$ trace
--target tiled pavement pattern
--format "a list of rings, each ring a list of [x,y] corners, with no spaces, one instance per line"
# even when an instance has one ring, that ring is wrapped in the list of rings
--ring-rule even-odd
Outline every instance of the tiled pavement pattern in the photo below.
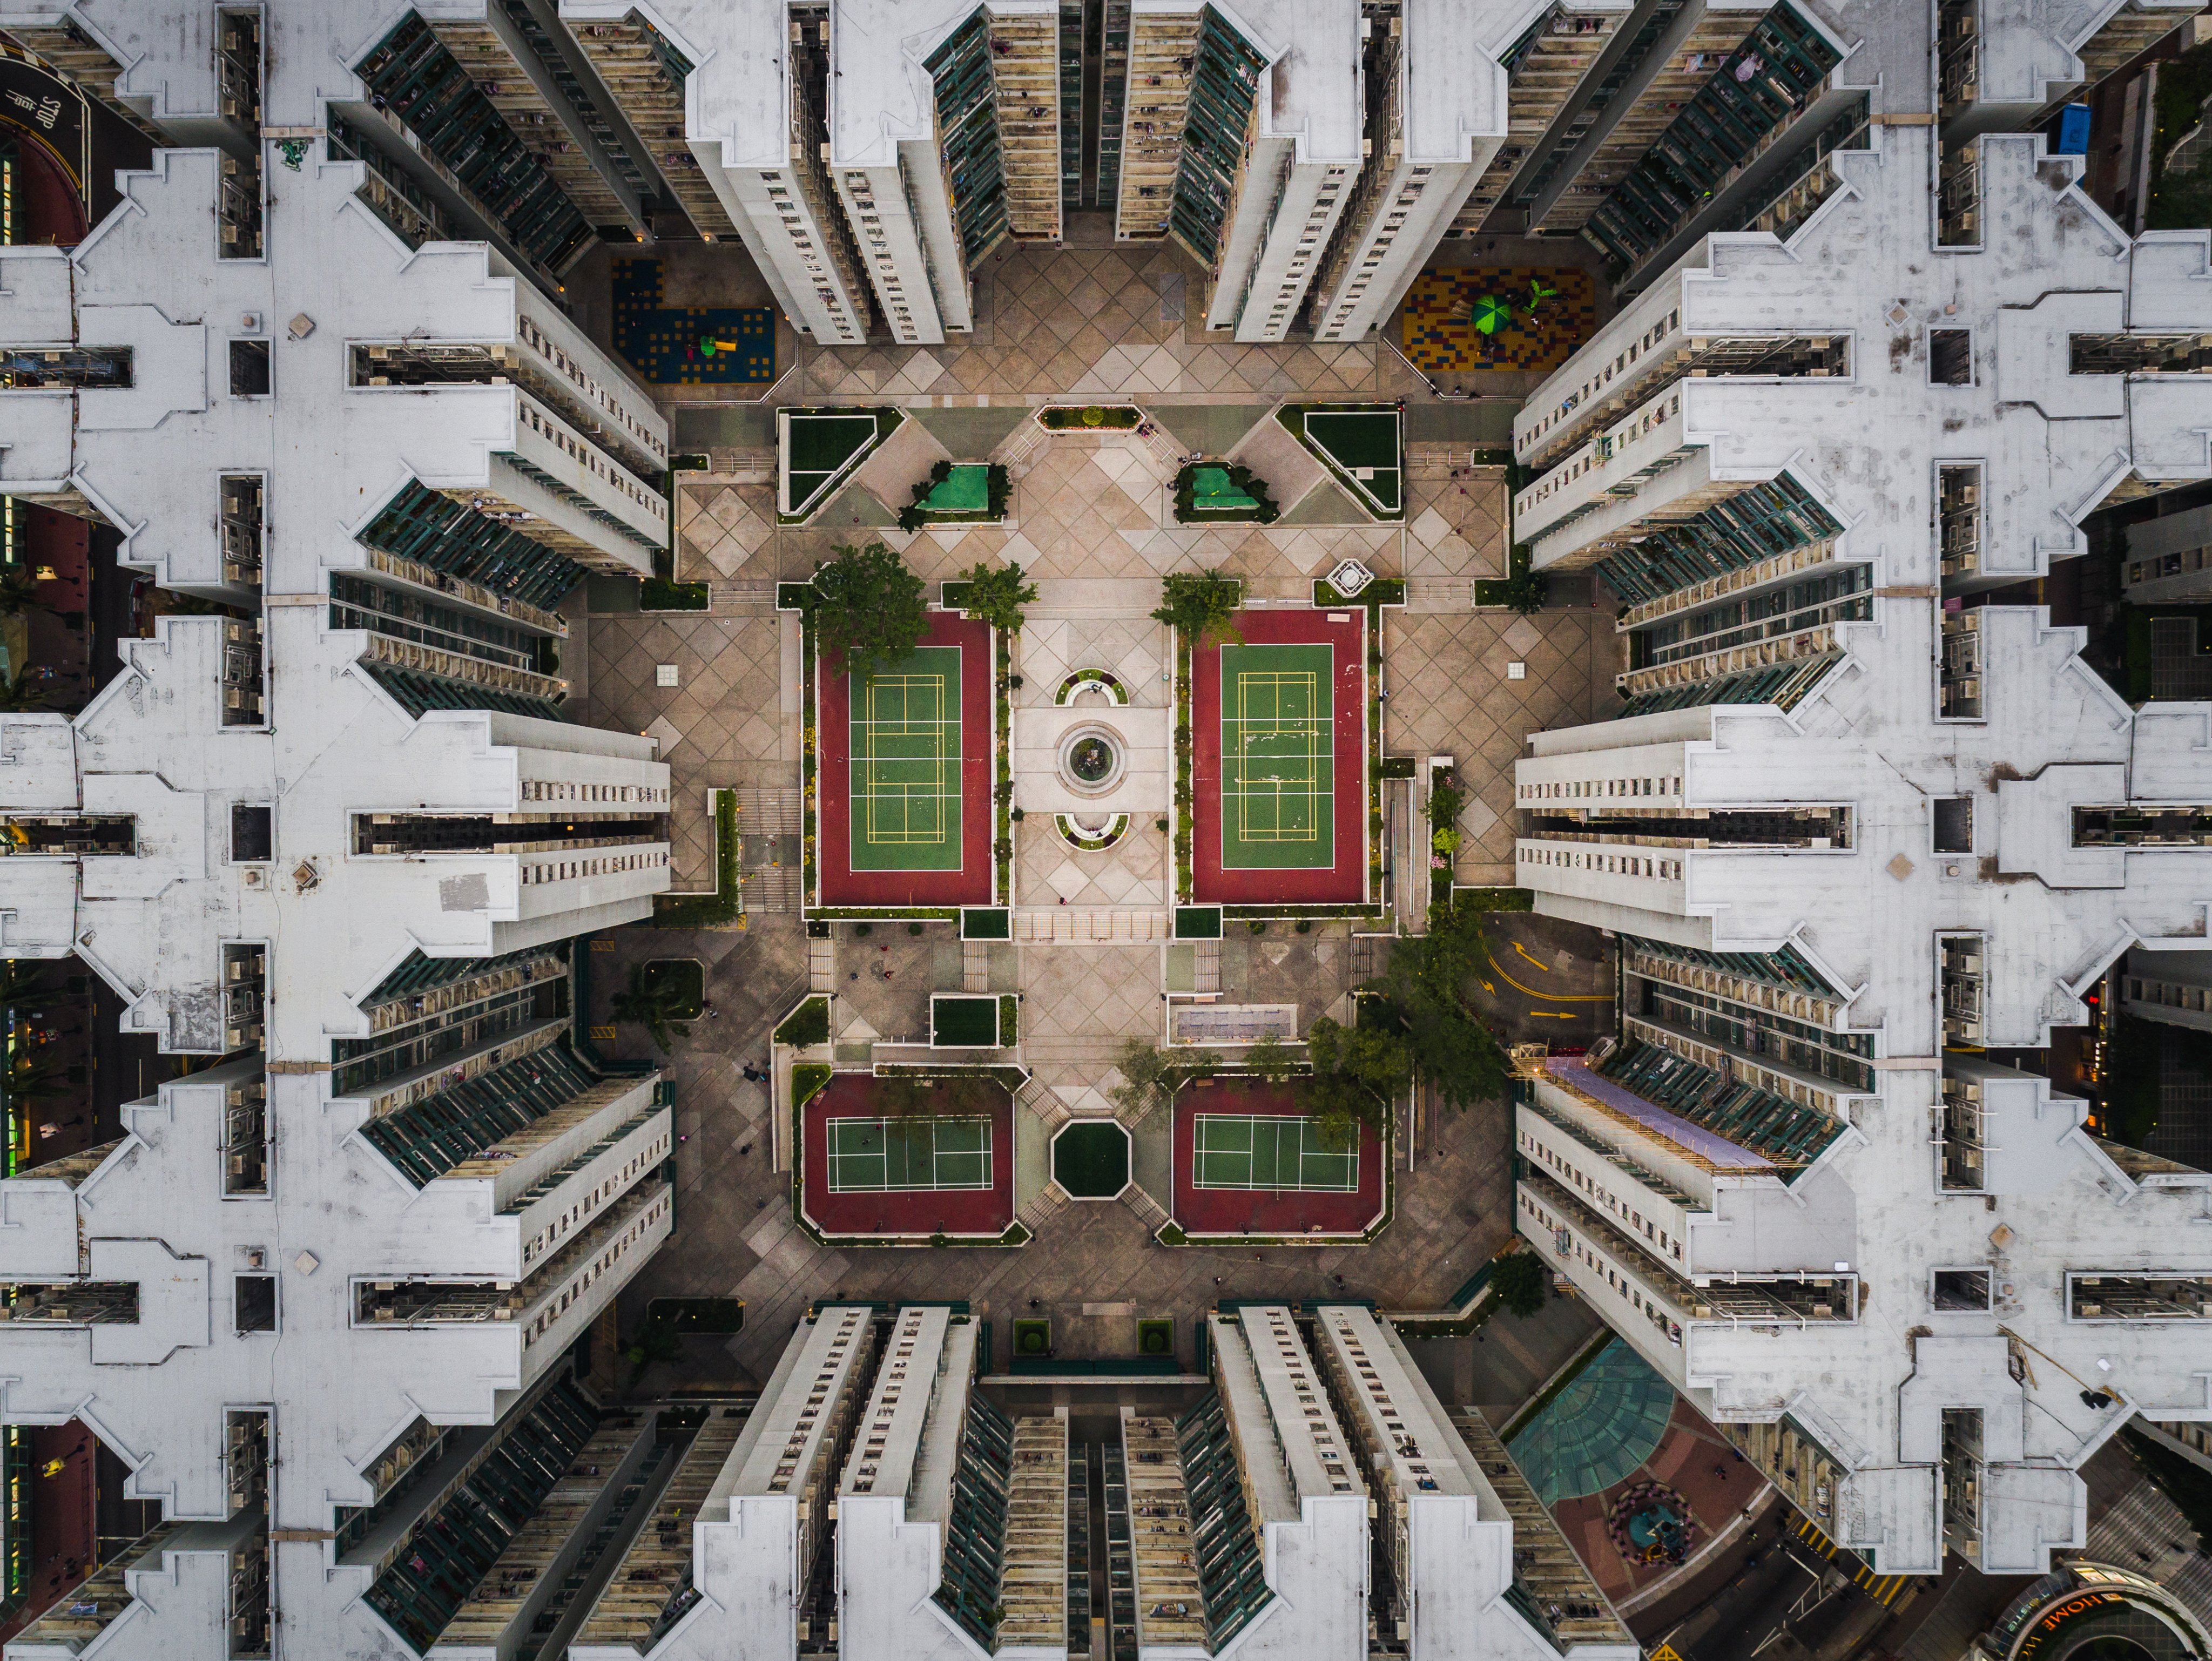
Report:
[[[1504,571],[1504,478],[1450,445],[1411,446],[1407,523],[1188,529],[1167,524],[1166,462],[1123,437],[1073,435],[1054,439],[1018,469],[1012,530],[877,530],[889,513],[867,493],[849,488],[814,528],[779,528],[758,452],[718,454],[716,476],[686,480],[678,506],[678,578],[716,585],[709,614],[592,616],[580,643],[589,672],[581,718],[660,736],[675,774],[678,885],[702,886],[710,869],[704,791],[709,785],[796,784],[796,717],[781,710],[778,625],[742,586],[762,579],[803,577],[838,543],[884,534],[927,579],[947,577],[979,559],[1017,559],[1036,577],[1152,579],[1170,569],[1222,566],[1285,597],[1348,555],[1413,583],[1413,605],[1385,623],[1392,752],[1455,754],[1473,790],[1463,877],[1481,881],[1510,872],[1510,769],[1526,731],[1609,711],[1617,649],[1608,618],[1561,611],[1528,621],[1470,610],[1469,579]],[[653,1295],[733,1294],[747,1300],[746,1330],[722,1347],[696,1339],[684,1364],[656,1364],[640,1388],[768,1372],[805,1305],[821,1295],[971,1299],[998,1326],[1038,1298],[1065,1355],[1125,1349],[1125,1323],[1085,1317],[1085,1304],[1188,1318],[1217,1297],[1308,1298],[1333,1288],[1403,1307],[1437,1303],[1510,1235],[1510,1160],[1502,1106],[1446,1118],[1399,1189],[1395,1222],[1373,1246],[1227,1251],[1158,1248],[1126,1205],[1066,1206],[1029,1248],[837,1252],[813,1246],[792,1222],[787,1176],[772,1172],[765,1093],[738,1068],[765,1058],[768,1030],[805,988],[807,949],[795,916],[754,915],[744,930],[691,933],[629,928],[594,962],[598,1021],[632,958],[697,955],[715,1013],[676,1041],[680,1247],[658,1256],[621,1302],[626,1334]],[[805,343],[776,401],[962,403],[1132,397],[1158,409],[1233,405],[1259,419],[1275,398],[1379,399],[1425,392],[1389,346],[1236,348],[1204,335],[1190,266],[1172,249],[1011,251],[981,272],[985,327],[964,347],[828,351]],[[1046,946],[1022,943],[1024,1046],[1046,1085],[1083,1093],[1110,1082],[1109,1059],[1125,1034],[1158,1032],[1160,946]],[[831,945],[848,1037],[919,1032],[929,991],[960,985],[958,944],[939,926],[917,939],[880,924],[867,942],[843,931]],[[1224,942],[1224,991],[1240,1001],[1298,1001],[1303,1021],[1328,1010],[1350,977],[1348,943],[1322,931]],[[1157,695],[1157,632],[1137,615],[1076,618],[1054,639],[1044,616],[1023,646],[1024,697],[1045,700],[1064,669],[1098,661]],[[1062,909],[1035,870],[1051,837],[1048,821],[1024,824],[1018,847],[1023,897],[1050,918],[1117,915],[1097,872],[1164,856],[1148,824],[1109,856],[1073,856],[1088,881]],[[614,1051],[645,1054],[650,1040],[625,1027]],[[653,684],[658,663],[678,665],[677,688]],[[1512,658],[1529,663],[1526,682],[1504,680]]]
[[[1324,1015],[1350,1025],[1352,1016],[1348,995],[1354,981],[1350,967],[1350,943],[1342,924],[1322,925],[1314,932],[1300,937],[1285,923],[1269,924],[1265,936],[1253,937],[1243,924],[1231,924],[1219,947],[1222,1001],[1231,1003],[1297,1003],[1300,1031]]]
[[[1287,396],[1391,397],[1420,385],[1419,375],[1379,340],[1355,345],[1237,346],[1206,336],[1199,306],[1183,318],[1162,292],[1176,276],[1194,294],[1201,277],[1180,252],[1164,245],[1146,250],[1012,249],[985,263],[979,288],[988,287],[988,340],[963,345],[805,349],[797,401],[931,395],[1051,395],[1093,398],[1151,394],[1212,394],[1223,399]]]
[[[1505,571],[1506,480],[1504,466],[1469,467],[1463,446],[1417,442],[1407,446],[1408,524],[1400,574],[1413,579],[1502,576]]]
[[[767,1028],[804,991],[805,955],[796,918],[760,918],[744,934],[623,930],[617,952],[593,956],[598,1019],[632,958],[697,955],[708,963],[707,989],[718,1018],[696,1022],[667,1063],[678,1083],[678,1246],[659,1254],[623,1296],[621,1329],[628,1334],[653,1296],[734,1295],[746,1300],[745,1330],[723,1345],[694,1338],[684,1362],[657,1365],[638,1386],[648,1394],[690,1379],[728,1379],[732,1367],[764,1379],[807,1303],[835,1294],[886,1299],[967,1298],[995,1323],[1002,1365],[1008,1320],[1036,1297],[1055,1319],[1055,1341],[1063,1356],[1084,1354],[1089,1342],[1126,1353],[1103,1325],[1081,1319],[1083,1306],[1121,1301],[1184,1322],[1218,1297],[1306,1299],[1333,1292],[1332,1274],[1345,1276],[1344,1293],[1399,1306],[1435,1306],[1504,1242],[1510,1230],[1510,1148],[1495,1112],[1451,1116],[1441,1126],[1437,1155],[1400,1173],[1396,1222],[1372,1246],[1249,1251],[1158,1247],[1127,1205],[1066,1206],[1035,1244],[1022,1249],[834,1250],[817,1246],[793,1223],[787,1176],[772,1172],[763,1089],[742,1079],[740,1064],[764,1059]],[[1111,1047],[1116,1031],[1157,1030],[1157,947],[1060,949],[1028,967],[1024,1029],[1072,1046]],[[1047,1083],[1103,1079],[1099,1064],[1039,1060]],[[839,940],[841,990],[865,949],[878,943]],[[650,1040],[627,1027],[615,1052],[650,1054]]]
[[[1024,907],[1065,905],[1079,907],[1122,906],[1165,906],[1166,838],[1152,820],[1137,820],[1115,846],[1101,852],[1082,852],[1069,846],[1059,834],[1052,815],[1027,815],[1016,827],[1016,902]]]
[[[778,622],[773,615],[722,615],[691,614],[593,615],[586,627],[590,689],[584,718],[614,730],[653,734],[671,767],[673,807],[671,829],[673,885],[678,890],[702,890],[714,882],[712,821],[707,812],[707,790],[746,784],[797,785],[796,743],[787,747],[781,710]],[[675,664],[679,684],[669,689],[655,685],[656,665]]]
[[[1393,755],[1454,755],[1468,798],[1461,821],[1465,836],[1454,873],[1464,883],[1510,883],[1515,836],[1512,772],[1528,732],[1606,718],[1619,704],[1612,683],[1620,650],[1610,616],[1582,608],[1522,617],[1503,611],[1407,614],[1387,625],[1386,670],[1390,694],[1384,730]],[[1526,680],[1508,681],[1508,664],[1516,660],[1527,664]]]
[[[1101,669],[1118,677],[1133,706],[1158,706],[1165,703],[1168,688],[1162,677],[1169,647],[1166,627],[1149,619],[1054,618],[1034,610],[1018,640],[1018,670],[1024,680],[1017,699],[1024,706],[1050,706],[1061,682],[1072,670]]]

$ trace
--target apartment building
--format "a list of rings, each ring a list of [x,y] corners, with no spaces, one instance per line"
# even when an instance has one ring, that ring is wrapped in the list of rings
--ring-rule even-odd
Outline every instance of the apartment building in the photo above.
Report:
[[[1352,1658],[1368,1655],[1372,1622],[1413,1657],[1630,1658],[1637,1648],[1486,1427],[1474,1424],[1480,1459],[1427,1387],[1393,1329],[1364,1306],[1237,1306],[1206,1318],[1209,1385],[1178,1414],[1143,1398],[1098,1408],[1006,1409],[978,1385],[989,1331],[961,1305],[823,1305],[799,1327],[742,1425],[699,1435],[669,1481],[661,1512],[628,1548],[574,1634],[574,1661],[785,1655],[834,1634],[842,1652],[866,1656],[1197,1654]],[[1413,1549],[1370,1560],[1370,1531],[1393,1520]],[[1390,1563],[1387,1585],[1372,1580],[1371,1561]]]
[[[1938,1572],[1948,1551],[1988,1572],[2045,1573],[2053,1549],[2082,1542],[2087,1492],[2074,1470],[2132,1415],[2186,1423],[2205,1414],[2191,1373],[2205,1260],[2187,1228],[2212,1178],[2115,1141],[2083,1099],[1990,1054],[2046,1049],[2110,967],[2190,961],[2211,875],[2194,834],[2203,705],[2129,705],[2079,658],[2083,633],[1985,596],[2085,549],[2081,521],[2101,505],[2205,477],[2201,382],[2176,349],[2208,320],[2181,297],[2208,266],[2204,233],[2130,239],[2094,209],[2036,134],[1979,136],[1979,214],[2004,237],[1950,241],[1930,196],[1936,134],[1875,111],[1865,148],[1831,152],[1818,202],[1796,224],[1706,239],[1540,387],[1516,427],[1517,452],[1540,472],[1516,503],[1538,567],[1594,567],[1620,601],[1629,652],[1619,719],[1535,736],[1516,771],[1517,872],[1542,911],[1607,929],[1620,942],[1620,1032],[1595,1053],[1530,1068],[1516,1111],[1518,1224],[1595,1308],[1768,1470],[1824,1531],[1889,1573]]]

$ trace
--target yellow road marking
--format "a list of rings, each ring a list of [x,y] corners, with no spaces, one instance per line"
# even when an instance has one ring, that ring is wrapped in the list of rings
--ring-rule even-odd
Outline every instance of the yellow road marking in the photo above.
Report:
[[[1577,1017],[1571,1012],[1566,1012],[1543,1010],[1532,1010],[1526,1013],[1532,1018],[1549,1018],[1565,1020],[1572,1020]]]
[[[1486,952],[1486,956],[1500,979],[1530,998],[1542,1001],[1575,1003],[1578,1002],[1608,1003],[1613,1002],[1612,994],[1595,995],[1559,995],[1546,994],[1524,985],[1508,974],[1498,962],[1493,953]]]
[[[1550,967],[1528,952],[1519,941],[1516,940],[1510,943],[1516,951],[1525,960],[1535,967],[1540,972],[1551,973]]]

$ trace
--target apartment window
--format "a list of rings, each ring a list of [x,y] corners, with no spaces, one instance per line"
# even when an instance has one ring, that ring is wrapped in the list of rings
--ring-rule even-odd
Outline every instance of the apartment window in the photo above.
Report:
[[[1937,1311],[1979,1312],[1990,1308],[1990,1276],[1985,1270],[1938,1269],[1932,1271],[1931,1304]]]
[[[229,378],[231,396],[244,397],[269,397],[271,388],[270,343],[266,339],[233,339],[229,343]]]
[[[1972,330],[1961,329],[1937,329],[1929,330],[1928,362],[1929,384],[1954,386],[1972,385]]]
[[[237,1333],[274,1331],[277,1330],[276,1279],[271,1275],[239,1275],[234,1281],[234,1325]]]
[[[1933,803],[1934,834],[1933,852],[1941,854],[1969,854],[1972,852],[1972,799],[1969,797],[1936,797]]]
[[[269,805],[237,803],[231,809],[231,858],[234,863],[252,863],[269,860],[273,855],[273,810]]]

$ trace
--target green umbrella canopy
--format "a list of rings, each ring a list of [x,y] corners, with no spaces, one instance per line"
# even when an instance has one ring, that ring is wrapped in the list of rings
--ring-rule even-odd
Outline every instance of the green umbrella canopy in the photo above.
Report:
[[[1486,295],[1475,300],[1472,310],[1472,324],[1485,335],[1495,334],[1498,329],[1512,319],[1516,309],[1512,300],[1493,295]]]

